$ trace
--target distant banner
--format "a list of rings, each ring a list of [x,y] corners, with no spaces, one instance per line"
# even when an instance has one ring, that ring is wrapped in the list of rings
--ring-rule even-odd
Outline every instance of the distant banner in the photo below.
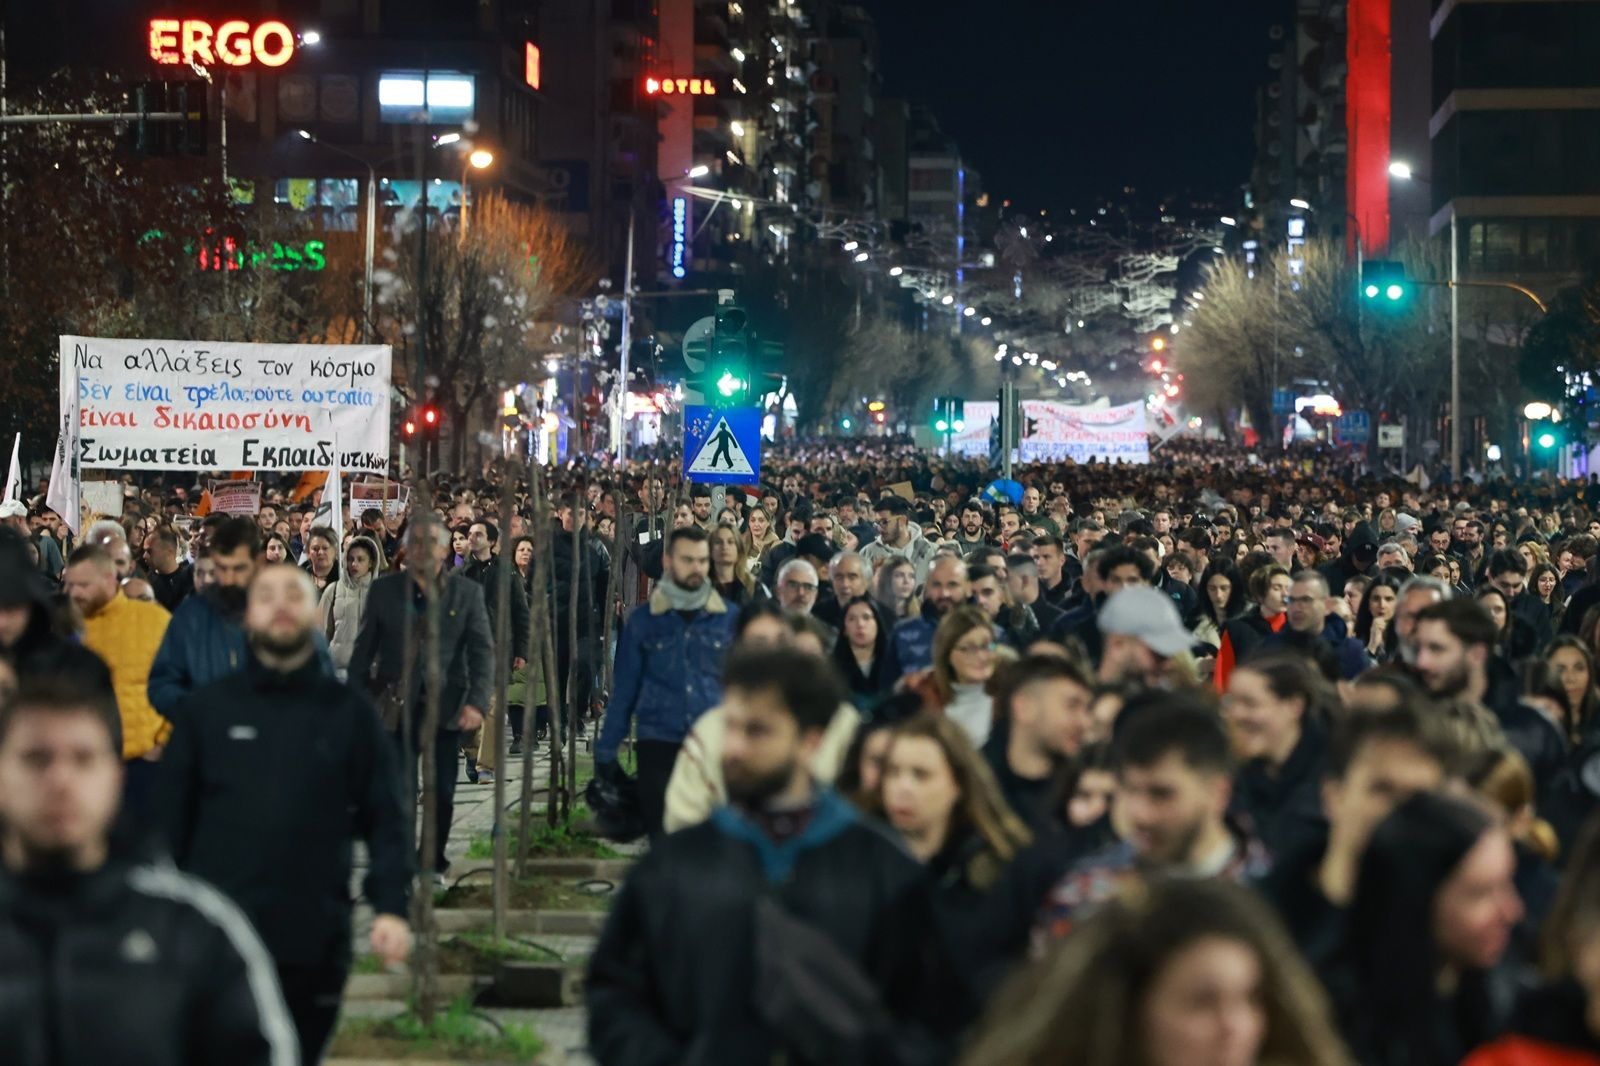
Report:
[[[256,515],[260,513],[261,495],[261,483],[252,481],[226,481],[212,480],[210,484],[211,512],[234,515]]]
[[[1020,446],[1020,454],[1023,462],[1059,461],[1146,464],[1150,459],[1146,407],[1143,401],[1108,407],[1085,407],[1042,401],[1023,401],[1023,418],[1028,422]]]
[[[1018,456],[1021,462],[1117,462],[1144,464],[1150,462],[1145,405],[1140,401],[1118,406],[1088,407],[1049,401],[1024,401],[1021,405],[1025,425]],[[979,458],[988,454],[992,424],[998,417],[998,403],[991,401],[968,401],[964,409],[964,429],[952,436],[952,450],[963,455]]]
[[[61,336],[60,341],[62,396],[69,396],[74,375],[77,379],[78,453],[81,467],[126,470],[225,470],[280,471],[327,469],[334,465],[334,440],[339,440],[338,467],[348,472],[386,472],[389,458],[391,348],[377,345],[292,345]]]

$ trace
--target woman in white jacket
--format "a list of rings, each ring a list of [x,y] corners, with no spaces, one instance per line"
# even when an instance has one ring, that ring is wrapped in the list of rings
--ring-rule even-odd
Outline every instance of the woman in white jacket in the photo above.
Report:
[[[340,569],[339,578],[324,589],[320,602],[320,614],[323,631],[328,640],[333,661],[342,679],[348,666],[363,617],[367,595],[375,578],[383,569],[384,561],[381,549],[373,539],[364,535],[352,538],[344,545],[344,564]]]

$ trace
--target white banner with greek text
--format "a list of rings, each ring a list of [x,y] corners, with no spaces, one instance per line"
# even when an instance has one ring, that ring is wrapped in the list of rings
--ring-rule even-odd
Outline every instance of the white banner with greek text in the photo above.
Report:
[[[1103,407],[1070,405],[1046,401],[1025,401],[1021,404],[1024,423],[1020,451],[1023,462],[1052,461],[1147,464],[1150,458],[1146,406],[1142,401]]]
[[[292,471],[326,469],[334,465],[335,440],[339,441],[338,467],[353,473],[386,471],[389,457],[391,398],[391,348],[378,345],[295,345],[61,336],[60,361],[63,396],[70,395],[70,380],[77,377],[79,463],[84,469]]]

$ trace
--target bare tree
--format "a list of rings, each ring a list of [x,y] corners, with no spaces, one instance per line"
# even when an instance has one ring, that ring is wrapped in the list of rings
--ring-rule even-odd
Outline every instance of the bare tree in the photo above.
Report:
[[[1272,396],[1278,373],[1281,338],[1277,331],[1274,289],[1271,280],[1250,276],[1243,261],[1228,259],[1213,266],[1205,281],[1206,298],[1192,316],[1192,325],[1174,340],[1174,364],[1183,375],[1183,394],[1188,408],[1214,414],[1225,428],[1232,426],[1225,412],[1242,406],[1262,439],[1273,438]]]
[[[511,382],[527,375],[528,352],[540,342],[537,325],[558,301],[588,287],[598,272],[591,255],[571,237],[553,212],[485,194],[472,203],[466,232],[433,227],[423,254],[415,215],[401,216],[383,253],[384,267],[376,273],[379,331],[397,349],[396,367],[406,369],[404,388],[415,401],[432,391],[444,409],[452,431],[454,466],[465,466],[467,417]],[[419,349],[425,343],[427,362],[424,381],[414,381]]]

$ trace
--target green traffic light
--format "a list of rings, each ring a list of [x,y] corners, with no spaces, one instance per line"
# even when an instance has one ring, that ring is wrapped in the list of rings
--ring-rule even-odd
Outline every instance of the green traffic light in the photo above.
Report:
[[[1552,432],[1546,431],[1538,435],[1536,442],[1540,448],[1548,450],[1556,446],[1557,440],[1556,436]]]
[[[840,420],[840,425],[843,430],[850,430],[853,424],[852,419],[845,417]]]
[[[745,383],[730,371],[724,371],[717,381],[717,387],[722,396],[730,398],[744,390]]]
[[[1365,288],[1365,295],[1369,298],[1374,298],[1378,297],[1380,290],[1378,285],[1369,283]]]
[[[950,427],[948,422],[945,419],[941,418],[935,422],[934,428],[940,433],[948,431]]]
[[[958,418],[953,424],[953,429],[957,432],[964,430],[964,421]]]
[[[1398,284],[1390,284],[1385,291],[1386,296],[1392,301],[1398,301],[1404,294],[1404,287]]]

